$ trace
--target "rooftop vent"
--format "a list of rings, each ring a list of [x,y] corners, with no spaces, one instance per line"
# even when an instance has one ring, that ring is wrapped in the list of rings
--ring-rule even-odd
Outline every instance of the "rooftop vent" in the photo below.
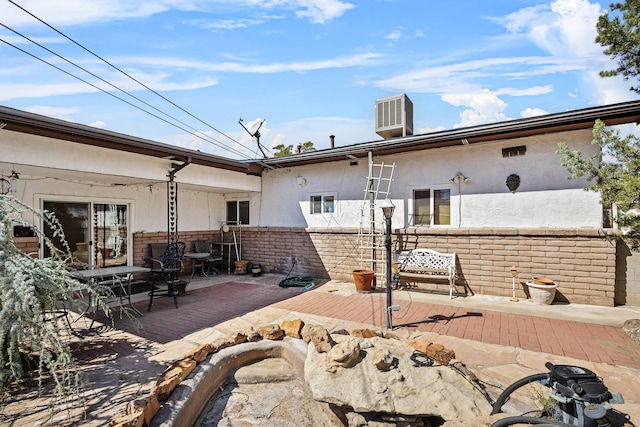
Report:
[[[413,135],[413,104],[406,94],[403,94],[375,100],[376,117],[375,126],[375,132],[380,136],[385,139],[409,135]]]

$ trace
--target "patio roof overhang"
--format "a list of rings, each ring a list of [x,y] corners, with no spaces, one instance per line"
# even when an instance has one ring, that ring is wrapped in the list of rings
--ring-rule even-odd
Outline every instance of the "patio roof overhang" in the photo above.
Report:
[[[7,107],[0,106],[0,129],[4,129],[22,133],[41,136],[126,152],[170,160],[179,163],[188,163],[258,176],[262,175],[263,167],[256,162],[248,161],[240,161],[182,148],[145,139],[43,116]]]
[[[452,146],[475,144],[484,142],[518,138],[535,135],[592,128],[598,118],[610,126],[629,123],[640,123],[640,101],[628,102],[522,119],[418,135],[382,140],[287,156],[265,159],[263,163],[272,167],[285,167],[328,162],[367,157],[369,152],[379,156],[421,150]]]

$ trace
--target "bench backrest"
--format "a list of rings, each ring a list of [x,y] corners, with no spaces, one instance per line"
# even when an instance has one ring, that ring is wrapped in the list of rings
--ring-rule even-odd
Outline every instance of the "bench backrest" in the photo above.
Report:
[[[439,271],[446,272],[450,275],[454,274],[456,261],[456,253],[441,253],[433,250],[425,249],[414,249],[404,256],[404,260],[400,266],[400,271],[433,273]]]

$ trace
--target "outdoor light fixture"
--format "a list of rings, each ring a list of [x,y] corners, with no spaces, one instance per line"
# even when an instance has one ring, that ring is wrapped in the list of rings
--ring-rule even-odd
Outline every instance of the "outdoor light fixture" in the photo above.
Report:
[[[386,268],[386,292],[387,314],[387,329],[392,330],[392,311],[399,308],[392,306],[392,292],[391,288],[392,280],[392,263],[391,248],[392,244],[391,233],[391,221],[395,207],[391,201],[387,199],[385,199],[381,206],[385,220],[386,230],[386,238],[385,242],[387,263]]]
[[[465,176],[460,172],[458,172],[454,177],[449,180],[450,183],[458,183],[465,182],[465,183],[469,181],[469,178]]]
[[[385,199],[381,206],[385,220],[389,219],[389,221],[392,217],[395,209],[395,207],[393,204],[389,199]]]

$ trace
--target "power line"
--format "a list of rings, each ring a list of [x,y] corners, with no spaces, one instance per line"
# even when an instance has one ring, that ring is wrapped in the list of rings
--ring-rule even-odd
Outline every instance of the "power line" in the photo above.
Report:
[[[200,131],[175,117],[159,109],[130,93],[68,59],[62,56],[15,30],[0,22],[0,25],[41,48],[94,77],[123,93],[164,115],[191,129],[189,133],[195,136]],[[206,138],[201,138],[213,145],[225,150],[227,150],[239,156],[250,159],[247,155],[226,145],[212,137],[206,135]],[[2,41],[23,52],[25,51],[3,40]],[[46,61],[41,60],[49,65],[62,71],[59,67],[54,66]],[[65,73],[75,78],[79,77],[65,71]],[[106,93],[106,91],[92,84],[91,85]],[[34,55],[29,53],[30,56],[39,59]],[[142,112],[149,113],[145,110],[141,109]],[[165,120],[166,123],[173,124]],[[120,97],[115,98],[122,100]],[[177,128],[184,130],[182,127]],[[88,83],[81,79],[79,80]],[[130,103],[128,105],[134,105]]]
[[[20,51],[25,54],[46,64],[56,69],[93,87],[98,90],[107,94],[123,102],[160,120],[181,130],[191,134],[204,141],[211,143],[211,141],[207,140],[197,133],[193,133],[178,125],[169,121],[164,118],[142,108],[112,93],[101,88],[96,85],[57,66],[9,42],[1,38],[0,41]],[[243,156],[245,155],[240,152],[236,152]],[[231,151],[229,147],[223,147],[225,148]]]
[[[16,3],[12,0],[8,0],[9,2],[51,29],[73,43],[74,44],[119,72],[154,94],[172,105],[196,120],[242,147],[250,151],[252,150],[245,146],[228,135],[206,122],[196,116],[140,81],[111,63],[65,34],[60,31],[37,16]],[[231,151],[231,148],[226,148]],[[157,117],[153,114],[150,115]]]

